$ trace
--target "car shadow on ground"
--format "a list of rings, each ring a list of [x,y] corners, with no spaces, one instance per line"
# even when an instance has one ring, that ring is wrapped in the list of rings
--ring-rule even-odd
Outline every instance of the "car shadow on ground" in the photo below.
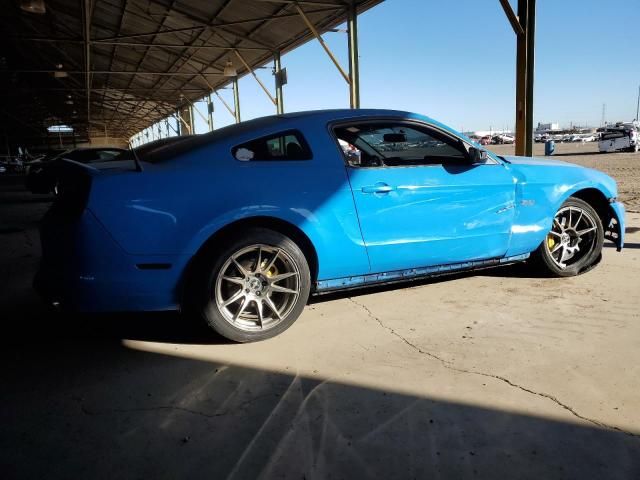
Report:
[[[21,327],[19,332],[6,330],[0,358],[5,366],[1,398],[0,464],[5,478],[394,478],[493,478],[560,479],[640,478],[640,440],[635,434],[489,407],[320,378],[237,365],[227,361],[206,361],[189,357],[186,353],[161,354],[144,351],[122,340],[131,338],[176,343],[206,343],[174,314],[159,313],[86,318],[51,315],[35,302],[15,306],[18,316],[3,317],[6,326]],[[206,348],[214,357],[225,358],[214,343]],[[252,347],[238,344],[238,350]]]
[[[517,478],[529,479],[579,478],[584,479],[639,478],[638,438],[616,431],[513,412],[322,379],[240,366],[225,362],[210,362],[133,350],[112,342],[64,342],[37,348],[3,351],[2,358],[13,366],[4,376],[0,462],[5,478],[393,478]]]

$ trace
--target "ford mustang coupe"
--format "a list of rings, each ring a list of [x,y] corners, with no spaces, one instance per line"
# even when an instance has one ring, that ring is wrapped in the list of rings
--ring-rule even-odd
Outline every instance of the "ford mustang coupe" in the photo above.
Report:
[[[554,276],[572,276],[589,269],[599,261],[605,237],[623,249],[624,207],[617,199],[616,181],[601,172],[558,161],[498,156],[431,118],[407,112],[362,109],[303,112],[256,119],[209,133],[141,147],[106,168],[67,161],[59,185],[59,195],[40,227],[44,258],[34,284],[49,300],[61,306],[87,312],[187,309],[202,316],[208,325],[226,338],[241,342],[264,339],[282,333],[301,313],[310,295],[530,260]]]

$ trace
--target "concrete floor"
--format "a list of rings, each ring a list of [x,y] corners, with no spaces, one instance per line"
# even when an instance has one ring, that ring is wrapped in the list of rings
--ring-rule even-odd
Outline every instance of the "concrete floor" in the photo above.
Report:
[[[262,343],[246,345],[227,344],[176,313],[74,317],[50,313],[29,288],[39,255],[37,222],[49,205],[47,197],[29,195],[7,176],[0,181],[0,315],[4,326],[0,399],[0,470],[3,478],[370,478],[425,478],[640,479],[640,212],[628,214],[628,247],[622,254],[607,246],[601,265],[585,275],[569,279],[537,279],[522,267],[508,267],[389,289],[380,289],[320,299],[310,304],[298,322],[281,336]]]

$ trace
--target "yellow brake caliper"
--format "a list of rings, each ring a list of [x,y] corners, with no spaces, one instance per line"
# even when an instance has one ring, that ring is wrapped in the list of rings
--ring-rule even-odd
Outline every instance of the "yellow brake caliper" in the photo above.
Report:
[[[269,270],[265,272],[265,275],[270,278],[276,276],[278,273],[278,271],[274,264]],[[264,269],[267,265],[268,261],[265,259],[262,263],[261,268]]]
[[[547,237],[547,243],[548,247],[550,250],[553,249],[553,248],[555,244],[556,243],[553,235],[551,234],[550,233]]]

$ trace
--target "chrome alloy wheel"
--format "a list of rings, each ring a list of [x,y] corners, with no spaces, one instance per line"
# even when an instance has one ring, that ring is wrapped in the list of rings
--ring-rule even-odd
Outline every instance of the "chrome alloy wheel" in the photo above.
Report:
[[[552,228],[545,240],[545,246],[555,264],[562,269],[574,264],[591,252],[597,239],[596,224],[590,213],[576,206],[567,206],[559,210],[554,217]]]
[[[215,285],[215,298],[217,307],[222,315],[231,325],[246,331],[266,330],[278,325],[291,311],[296,304],[300,293],[300,269],[291,256],[283,249],[262,244],[255,244],[242,249],[232,254],[219,271]]]

